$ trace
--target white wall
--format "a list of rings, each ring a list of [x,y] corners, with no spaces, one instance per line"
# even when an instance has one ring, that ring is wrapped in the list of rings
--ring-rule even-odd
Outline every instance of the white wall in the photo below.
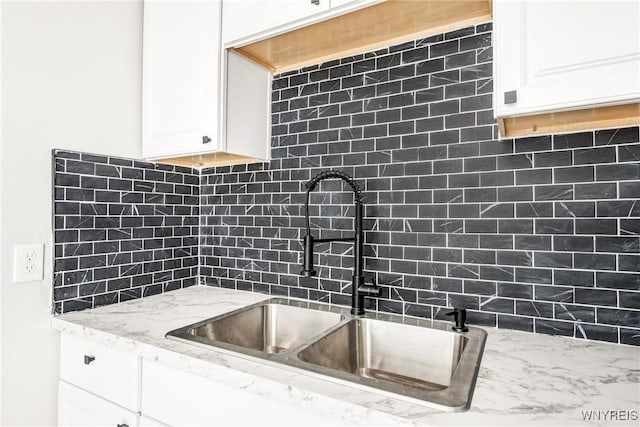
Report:
[[[1,425],[53,425],[56,419],[56,383],[58,372],[58,336],[50,329],[52,252],[51,213],[51,148],[59,148],[128,157],[139,157],[141,126],[141,62],[142,0],[130,1],[2,2],[1,25],[2,51],[2,116],[0,172],[1,194],[1,228],[0,291],[2,341],[1,362],[2,400]],[[46,249],[45,278],[42,282],[12,284],[12,248],[15,244],[44,242]]]

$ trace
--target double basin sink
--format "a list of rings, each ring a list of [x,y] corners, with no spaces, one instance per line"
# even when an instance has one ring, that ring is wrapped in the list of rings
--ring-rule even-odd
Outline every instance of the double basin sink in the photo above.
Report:
[[[347,309],[331,305],[303,301],[274,298],[171,331],[167,337],[200,345],[221,348],[238,353],[295,367],[331,380],[363,387],[369,387],[428,406],[448,411],[460,411],[468,409],[474,389],[487,333],[482,329],[470,327],[467,332],[453,332],[449,323],[378,313],[368,313],[364,316],[352,316]]]

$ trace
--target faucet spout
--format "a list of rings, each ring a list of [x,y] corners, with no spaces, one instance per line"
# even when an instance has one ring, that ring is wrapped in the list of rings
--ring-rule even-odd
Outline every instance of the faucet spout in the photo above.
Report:
[[[314,177],[306,184],[305,214],[306,234],[303,241],[304,252],[303,267],[301,274],[306,277],[312,277],[316,275],[313,263],[314,247],[315,243],[340,241],[354,242],[354,272],[352,278],[352,304],[351,313],[355,315],[364,315],[364,296],[379,296],[381,291],[379,287],[364,284],[364,257],[363,253],[364,245],[363,216],[362,197],[360,188],[349,175],[341,171],[330,170],[322,172]],[[335,178],[340,179],[348,185],[354,193],[355,215],[354,221],[355,227],[353,238],[314,239],[311,233],[309,211],[309,202],[310,194],[322,180]]]

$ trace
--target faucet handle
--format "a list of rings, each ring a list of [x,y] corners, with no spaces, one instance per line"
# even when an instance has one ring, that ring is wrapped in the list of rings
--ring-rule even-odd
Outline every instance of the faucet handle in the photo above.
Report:
[[[454,316],[455,325],[451,327],[454,331],[463,332],[469,331],[465,324],[466,322],[466,309],[462,309],[454,308],[453,311],[446,313],[447,316]]]
[[[382,292],[382,288],[375,284],[363,284],[358,287],[358,292],[363,295],[371,297],[377,297],[381,296]]]
[[[370,283],[367,283],[367,278],[364,279],[364,283],[360,285],[358,289],[362,292],[364,289],[364,294],[368,296],[380,296],[382,292],[382,288],[376,284],[375,276],[371,275],[368,279]]]

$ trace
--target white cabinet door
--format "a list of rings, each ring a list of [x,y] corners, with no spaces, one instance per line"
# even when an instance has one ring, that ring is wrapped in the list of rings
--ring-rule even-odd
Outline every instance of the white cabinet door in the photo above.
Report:
[[[283,403],[237,388],[217,383],[202,377],[174,369],[144,359],[143,364],[141,411],[144,416],[171,425],[271,425],[275,426],[292,425],[336,425],[336,420],[311,413],[307,410]]]
[[[494,105],[496,116],[513,116],[546,111],[556,111],[627,102],[640,99],[640,2],[636,0],[583,0],[579,1],[561,0],[495,0],[494,5],[495,86]]]
[[[144,4],[143,55],[143,155],[147,158],[154,158],[216,151],[223,148],[218,133],[220,93],[220,45],[221,7],[220,0],[146,0]]]
[[[58,402],[58,426],[76,426],[80,427],[101,426],[124,427],[136,427],[138,423],[137,414],[120,407],[63,381],[59,381]]]
[[[276,29],[291,23],[329,10],[330,0],[223,0],[223,16],[222,37],[223,45],[251,36]]]
[[[270,160],[271,100],[271,91],[272,73],[236,54],[232,51],[227,51],[226,87],[226,102],[224,111],[225,135],[228,152],[266,160]]]

